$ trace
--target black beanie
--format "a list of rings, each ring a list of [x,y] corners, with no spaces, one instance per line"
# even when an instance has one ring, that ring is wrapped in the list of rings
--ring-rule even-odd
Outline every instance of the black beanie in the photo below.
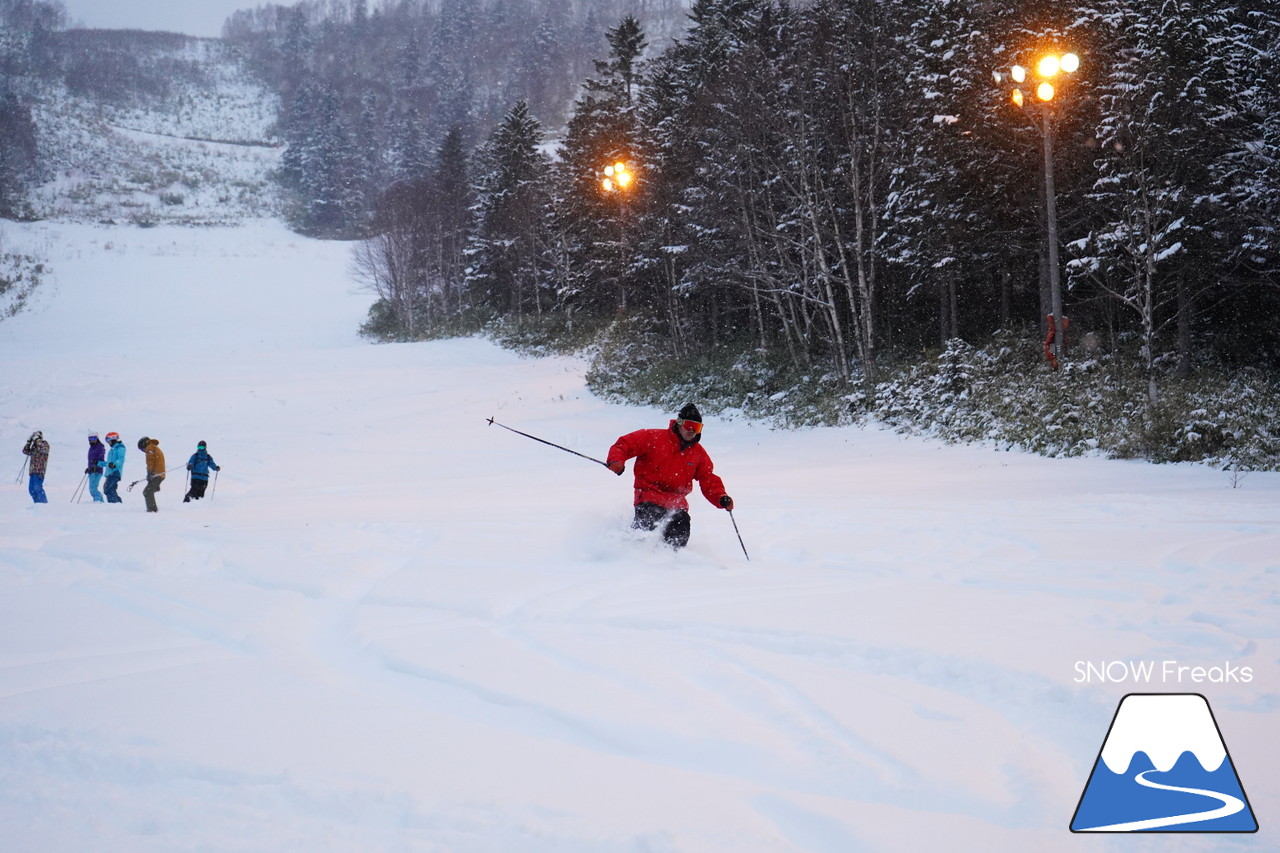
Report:
[[[690,420],[698,423],[702,423],[702,417],[698,409],[692,402],[684,406],[677,415],[677,419],[682,420]]]
[[[140,438],[137,445],[139,450],[145,450],[148,442],[150,438],[144,436]]]

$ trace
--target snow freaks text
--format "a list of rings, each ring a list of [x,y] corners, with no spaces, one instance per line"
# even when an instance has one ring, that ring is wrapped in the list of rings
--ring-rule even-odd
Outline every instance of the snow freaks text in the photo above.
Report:
[[[1176,660],[1150,661],[1120,660],[1104,661],[1076,661],[1074,667],[1075,674],[1072,680],[1076,683],[1124,683],[1203,684],[1250,683],[1254,677],[1252,668],[1226,662],[1209,666],[1197,665],[1186,665]]]

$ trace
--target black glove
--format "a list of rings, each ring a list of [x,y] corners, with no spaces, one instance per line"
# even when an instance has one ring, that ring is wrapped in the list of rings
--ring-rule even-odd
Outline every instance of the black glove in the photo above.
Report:
[[[731,497],[726,494],[719,499],[719,505],[726,510],[733,511],[734,503]]]
[[[93,471],[92,467],[89,467],[85,469],[85,474],[89,474]]]

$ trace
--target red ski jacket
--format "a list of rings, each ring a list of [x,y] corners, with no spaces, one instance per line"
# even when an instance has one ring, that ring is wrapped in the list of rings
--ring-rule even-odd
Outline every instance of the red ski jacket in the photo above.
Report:
[[[634,457],[634,503],[650,502],[671,510],[688,510],[686,496],[691,493],[694,480],[698,480],[702,492],[708,501],[718,507],[720,498],[726,494],[722,479],[714,473],[712,460],[700,444],[701,434],[686,445],[675,431],[673,419],[668,429],[643,429],[621,436],[609,450],[607,462],[623,462]]]

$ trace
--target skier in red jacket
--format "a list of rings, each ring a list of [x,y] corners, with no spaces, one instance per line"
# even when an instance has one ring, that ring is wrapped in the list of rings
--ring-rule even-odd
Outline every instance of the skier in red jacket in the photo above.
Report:
[[[625,472],[625,461],[635,457],[634,476],[634,517],[632,528],[652,531],[661,524],[663,539],[674,548],[684,547],[689,540],[691,523],[686,496],[691,493],[694,479],[699,482],[702,493],[713,505],[729,510],[733,510],[733,500],[727,495],[721,478],[715,474],[712,461],[700,443],[703,424],[701,416],[695,405],[691,403],[683,407],[667,429],[643,429],[621,436],[608,451],[606,466],[620,476]]]

